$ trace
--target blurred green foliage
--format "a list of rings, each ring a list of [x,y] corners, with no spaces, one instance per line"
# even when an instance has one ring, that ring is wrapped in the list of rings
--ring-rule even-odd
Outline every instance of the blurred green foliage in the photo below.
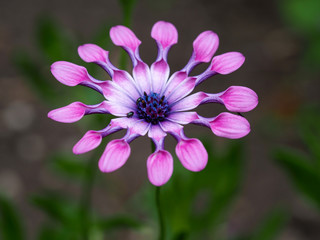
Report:
[[[25,233],[19,212],[18,210],[11,201],[1,194],[0,197],[0,235],[1,239],[6,240],[21,240],[26,239],[25,237]]]
[[[119,2],[121,5],[123,13],[123,25],[129,27],[131,23],[132,15],[134,7],[137,1],[138,0],[119,0]]]
[[[284,0],[279,3],[281,7],[283,15],[286,21],[293,26],[296,30],[305,35],[314,35],[319,30],[319,16],[320,2],[316,0],[308,0],[304,1],[298,0]]]
[[[307,153],[296,149],[285,147],[278,149],[275,153],[275,158],[287,173],[290,178],[300,192],[316,206],[320,210],[320,135],[320,116],[318,107],[312,107],[302,112],[299,116],[298,125],[301,138],[308,150]]]
[[[191,239],[216,239],[217,231],[220,225],[225,219],[231,203],[233,202],[241,186],[243,169],[244,164],[243,157],[243,148],[239,145],[230,146],[224,156],[217,156],[210,141],[206,140],[206,147],[209,155],[208,164],[204,171],[200,173],[181,174],[187,170],[175,166],[175,175],[173,179],[168,185],[163,194],[163,198],[164,204],[167,214],[166,218],[168,223],[172,227],[171,231],[177,240],[178,236],[189,234]],[[181,164],[176,159],[176,165]]]
[[[34,92],[42,99],[48,102],[53,101],[55,98],[55,94],[53,90],[53,85],[49,82],[47,77],[45,77],[41,70],[41,67],[36,63],[31,58],[29,54],[23,51],[18,51],[20,52],[15,55],[14,60],[15,64],[28,81],[29,85],[33,88]]]
[[[116,229],[127,228],[138,229],[141,227],[141,223],[135,219],[127,215],[118,215],[109,217],[105,217],[94,214],[88,213],[90,216],[89,221],[86,222],[87,226],[86,226],[89,230],[88,237],[84,237],[83,232],[83,209],[79,208],[78,203],[64,196],[60,196],[55,192],[53,193],[47,193],[33,197],[32,200],[33,204],[47,214],[48,218],[47,222],[44,223],[38,235],[39,240],[45,239],[54,240],[68,239],[72,240],[87,239],[104,239],[105,234],[103,233],[112,231]]]
[[[61,93],[56,87],[55,83],[48,73],[49,71],[48,66],[50,66],[52,62],[60,60],[73,61],[80,61],[76,56],[76,47],[79,43],[69,35],[65,29],[57,24],[54,20],[47,16],[42,16],[37,19],[36,26],[36,45],[38,48],[37,54],[31,54],[21,49],[17,49],[13,57],[14,63],[18,69],[25,77],[29,84],[41,99],[49,103],[49,104],[60,103],[61,98],[57,98],[58,94]]]
[[[57,154],[51,158],[49,161],[50,166],[49,167],[57,174],[65,176],[69,179],[75,179],[76,181],[84,179],[87,166],[86,162],[74,159],[74,156],[70,156],[70,154]]]
[[[277,2],[279,5],[280,12],[287,25],[294,31],[305,41],[304,58],[304,66],[318,71],[320,62],[320,25],[319,27],[320,17],[319,11],[320,7],[320,0],[307,0],[303,1],[299,0],[283,0]]]

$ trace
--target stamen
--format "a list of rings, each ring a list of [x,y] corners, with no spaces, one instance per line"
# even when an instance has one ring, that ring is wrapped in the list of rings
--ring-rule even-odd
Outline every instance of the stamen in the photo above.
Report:
[[[139,97],[136,102],[137,106],[137,113],[139,118],[141,119],[145,119],[145,121],[150,123],[154,125],[158,124],[160,121],[164,121],[168,114],[170,110],[168,106],[168,103],[164,96],[160,97],[157,93],[150,93],[148,96],[146,92],[144,92],[143,96]]]

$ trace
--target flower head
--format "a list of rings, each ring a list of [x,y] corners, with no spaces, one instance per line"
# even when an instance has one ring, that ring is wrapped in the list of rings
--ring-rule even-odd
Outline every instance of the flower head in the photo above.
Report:
[[[112,172],[124,165],[131,153],[130,144],[136,137],[147,135],[155,143],[155,152],[150,155],[147,161],[148,176],[151,183],[157,186],[165,184],[171,177],[173,170],[173,159],[171,154],[164,149],[164,140],[168,133],[177,140],[176,153],[183,166],[191,171],[199,171],[205,168],[208,159],[208,155],[202,143],[198,139],[185,137],[183,126],[190,123],[205,126],[218,136],[234,139],[243,137],[250,132],[250,125],[244,117],[226,112],[210,118],[203,117],[191,110],[202,104],[211,103],[218,103],[224,105],[227,110],[235,112],[246,112],[255,108],[258,103],[258,98],[255,92],[248,88],[240,86],[232,86],[220,93],[197,92],[190,95],[197,85],[212,76],[218,74],[228,74],[238,69],[243,63],[245,59],[241,53],[235,52],[230,52],[213,57],[219,45],[218,35],[211,31],[205,31],[198,36],[193,43],[193,54],[185,67],[169,76],[170,71],[167,61],[167,56],[170,49],[178,40],[178,34],[176,28],[169,22],[159,21],[153,26],[151,35],[156,41],[158,48],[158,55],[156,60],[150,67],[142,61],[139,55],[139,47],[141,42],[129,28],[122,26],[116,26],[110,29],[110,37],[115,45],[120,46],[126,50],[132,60],[133,68],[132,75],[125,71],[117,68],[109,61],[108,52],[93,44],[86,44],[79,47],[78,52],[81,58],[86,62],[93,62],[102,67],[110,76],[111,80],[101,81],[92,77],[84,67],[67,62],[60,61],[52,64],[51,71],[57,80],[68,86],[84,85],[95,90],[104,96],[105,100],[97,105],[89,105],[79,102],[75,102],[61,108],[50,111],[48,117],[56,121],[68,123],[80,120],[83,116],[94,113],[111,114],[117,117],[111,120],[106,128],[96,131],[90,130],[77,142],[72,151],[76,154],[81,154],[89,151],[99,146],[103,137],[126,128],[126,133],[123,138],[114,140],[108,143],[99,161],[99,169],[104,172]],[[209,66],[202,74],[195,76],[190,76],[191,70],[200,63],[212,61]]]

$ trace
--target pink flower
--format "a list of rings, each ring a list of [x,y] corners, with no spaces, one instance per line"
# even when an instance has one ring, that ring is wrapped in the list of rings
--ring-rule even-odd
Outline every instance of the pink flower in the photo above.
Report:
[[[202,143],[198,139],[186,137],[183,131],[183,126],[190,123],[205,126],[218,136],[234,139],[246,136],[250,131],[250,124],[244,117],[226,112],[210,118],[202,117],[192,110],[201,104],[212,103],[223,104],[227,110],[235,112],[246,112],[255,108],[258,103],[258,98],[255,92],[248,88],[239,86],[231,86],[226,90],[217,94],[198,92],[189,95],[195,87],[210,77],[217,74],[228,74],[238,69],[243,63],[245,59],[241,53],[231,52],[213,57],[219,45],[218,35],[211,31],[205,31],[198,36],[193,43],[193,53],[185,68],[170,75],[170,70],[167,61],[167,56],[170,49],[178,40],[178,34],[176,28],[169,22],[159,21],[153,26],[151,35],[156,41],[158,48],[158,55],[156,60],[150,67],[142,61],[139,55],[139,47],[141,42],[129,28],[122,26],[116,26],[110,29],[110,36],[114,44],[125,49],[131,58],[133,66],[132,75],[125,71],[117,68],[110,62],[108,52],[93,44],[84,44],[78,48],[79,55],[86,62],[92,62],[98,64],[108,73],[112,80],[101,81],[92,77],[84,67],[62,61],[52,64],[51,71],[57,80],[68,86],[82,85],[92,88],[104,96],[106,100],[96,105],[89,105],[79,102],[75,102],[61,108],[50,111],[48,117],[56,121],[67,123],[76,122],[86,115],[96,113],[111,114],[117,117],[112,120],[106,128],[97,131],[89,130],[75,145],[72,151],[76,154],[82,154],[100,146],[103,137],[126,128],[126,133],[123,138],[114,140],[109,143],[99,161],[99,169],[104,172],[112,172],[124,165],[131,153],[130,144],[135,138],[148,134],[156,146],[155,152],[150,155],[147,161],[148,176],[151,183],[157,186],[165,184],[171,177],[173,170],[173,159],[171,154],[164,149],[164,140],[168,132],[177,140],[176,153],[183,166],[191,171],[200,171],[205,168],[208,160],[208,154]],[[209,67],[201,74],[197,76],[190,76],[191,70],[200,63],[210,62]]]

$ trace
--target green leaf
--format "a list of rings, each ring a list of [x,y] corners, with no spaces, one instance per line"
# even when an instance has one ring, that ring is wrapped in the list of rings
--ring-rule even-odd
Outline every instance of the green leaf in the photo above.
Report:
[[[314,36],[310,37],[310,38],[305,51],[305,55],[303,60],[304,65],[315,71],[315,73],[319,72],[320,58],[320,31],[319,31],[316,36]]]
[[[74,39],[72,42],[70,39],[62,28],[62,27],[57,24],[53,19],[47,16],[41,16],[37,21],[36,30],[37,44],[42,51],[45,58],[51,62],[61,60],[72,60],[76,54],[76,46],[77,44]]]
[[[207,168],[201,176],[199,180],[211,191],[207,204],[207,208],[202,210],[202,214],[193,216],[195,226],[202,230],[213,226],[217,227],[219,223],[224,218],[240,187],[242,177],[243,163],[243,151],[242,146],[238,144],[234,144],[229,146],[224,156],[220,157],[215,157],[211,152]],[[214,231],[213,227],[210,229]],[[207,149],[211,149],[208,146]]]
[[[320,166],[320,124],[319,126],[320,119],[319,108],[317,107],[313,107],[309,109],[307,109],[303,112],[302,113],[299,120],[299,127],[302,138],[304,142],[307,146],[317,162],[318,166]]]
[[[313,201],[317,206],[320,210],[320,175],[318,174],[318,170],[310,160],[296,150],[281,149],[275,152],[275,159],[280,163],[283,168],[288,174],[295,185],[300,192],[304,194],[307,198]]]
[[[72,156],[59,154],[59,155],[54,156],[50,161],[50,163],[53,169],[69,177],[83,180],[86,176],[86,171],[87,166],[86,162],[82,161],[79,159],[73,159],[76,157]]]
[[[75,219],[77,218],[78,214],[78,209],[76,205],[64,197],[58,195],[53,193],[47,193],[41,196],[40,195],[32,197],[31,202],[37,207],[46,213],[51,219],[63,224],[67,226],[73,225],[77,225],[75,223]]]
[[[60,236],[58,235],[60,235],[57,230],[52,227],[45,225],[40,229],[37,240],[58,240]]]
[[[203,140],[209,155],[208,165],[203,171],[195,173],[190,172],[183,168],[177,159],[175,161],[175,171],[173,177],[170,181],[163,189],[163,194],[161,198],[165,212],[166,221],[169,222],[171,234],[177,239],[183,239],[187,237],[191,239],[206,239],[207,235],[213,236],[223,220],[226,216],[230,205],[234,199],[239,189],[242,177],[243,161],[243,155],[242,146],[238,144],[230,145],[222,156],[212,151],[211,141]]]
[[[186,232],[179,232],[181,233],[177,233],[173,239],[174,240],[187,240],[188,238],[188,233]]]
[[[96,221],[96,224],[97,228],[106,231],[108,231],[116,229],[123,228],[139,229],[142,225],[143,224],[139,221],[129,216],[121,215],[117,215],[119,216],[115,216],[106,218],[101,218]]]
[[[78,240],[83,239],[81,236],[80,231],[77,231],[73,229],[71,229],[67,226],[59,226],[52,224],[44,224],[41,228],[38,235],[37,239],[40,240],[59,240],[63,239],[74,240]]]
[[[1,195],[0,196],[0,232],[3,240],[20,240],[25,239],[24,235],[25,236],[20,217],[14,205],[8,199]]]
[[[305,1],[297,0],[284,0],[279,2],[281,11],[285,18],[288,22],[290,24],[301,32],[301,33],[306,34],[314,35],[314,32],[319,32],[319,26],[318,28],[319,20],[319,16],[320,2],[317,0],[309,0]]]

